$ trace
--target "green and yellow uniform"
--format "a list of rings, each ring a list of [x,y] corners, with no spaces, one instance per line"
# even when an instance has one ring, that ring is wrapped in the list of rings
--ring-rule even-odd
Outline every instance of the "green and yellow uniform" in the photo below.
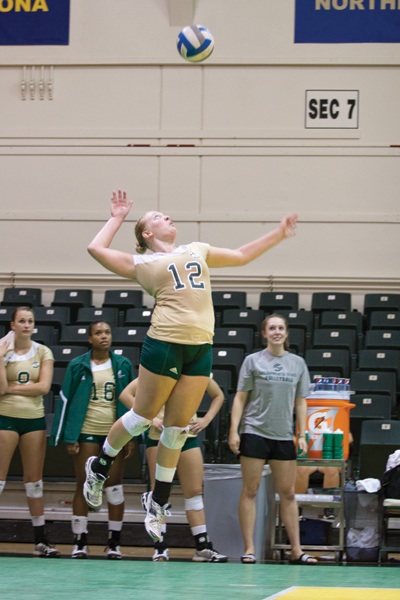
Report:
[[[33,341],[30,349],[25,355],[20,355],[14,352],[7,356],[6,369],[8,383],[17,383],[21,385],[32,383],[37,383],[40,379],[40,370],[43,362],[49,360],[54,360],[52,351],[48,347]],[[15,394],[4,394],[0,400],[0,416],[28,419],[36,419],[44,417],[45,412],[42,394],[34,397]]]
[[[172,253],[155,253],[151,255],[134,255],[135,269],[135,279],[147,293],[154,297],[156,301],[148,336],[157,340],[180,344],[191,345],[211,344],[214,331],[214,313],[212,301],[209,269],[206,261],[209,248],[208,244],[195,242],[177,247]]]

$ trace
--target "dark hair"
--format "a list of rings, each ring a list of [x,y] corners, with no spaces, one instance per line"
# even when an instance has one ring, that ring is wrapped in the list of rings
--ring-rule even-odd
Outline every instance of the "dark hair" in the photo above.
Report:
[[[26,306],[19,306],[15,308],[11,316],[11,322],[14,322],[19,311],[27,311],[32,313],[33,317],[35,316],[32,307]]]
[[[271,318],[278,318],[284,321],[286,330],[287,330],[288,334],[289,334],[289,326],[288,321],[286,317],[278,313],[273,313],[268,315],[264,318],[264,319],[261,324],[261,330],[263,331],[266,329],[268,322]],[[289,335],[285,339],[284,345],[284,349],[288,351],[289,351],[290,348]]]
[[[99,320],[92,321],[88,326],[88,334],[89,336],[93,335],[93,330],[95,326],[99,323],[103,323],[107,325],[110,329],[112,332],[112,329],[111,325],[108,321],[101,319],[97,319]]]

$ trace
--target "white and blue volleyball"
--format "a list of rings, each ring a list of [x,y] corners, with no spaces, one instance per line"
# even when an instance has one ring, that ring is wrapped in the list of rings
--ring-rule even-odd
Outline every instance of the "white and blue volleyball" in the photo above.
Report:
[[[183,28],[181,32],[179,33],[177,41],[177,49],[181,56],[186,60],[194,63],[206,60],[211,54],[214,48],[214,39],[211,33],[207,28],[200,25],[191,25]]]

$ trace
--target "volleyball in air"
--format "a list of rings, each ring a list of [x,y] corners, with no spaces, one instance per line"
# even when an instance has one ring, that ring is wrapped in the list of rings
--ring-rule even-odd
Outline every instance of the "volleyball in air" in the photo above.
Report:
[[[179,34],[177,40],[177,47],[178,51],[183,58],[188,61],[194,63],[200,62],[206,60],[211,54],[214,48],[214,39],[210,31],[206,27],[199,25],[191,25],[183,28]]]

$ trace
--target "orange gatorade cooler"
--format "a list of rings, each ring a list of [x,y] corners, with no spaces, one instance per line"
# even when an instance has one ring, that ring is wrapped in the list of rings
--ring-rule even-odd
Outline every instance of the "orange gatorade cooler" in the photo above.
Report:
[[[307,418],[306,427],[309,439],[308,446],[308,458],[322,458],[323,440],[323,435],[325,431],[335,432],[339,428],[343,433],[343,458],[347,460],[349,453],[349,435],[350,409],[356,406],[347,400],[343,400],[320,398],[307,398]]]
[[[355,405],[349,401],[350,396],[348,380],[329,378],[320,379],[324,384],[317,382],[311,395],[306,398],[307,406],[307,413],[306,430],[308,433],[308,458],[323,458],[323,441],[324,433],[330,432],[334,433],[337,429],[343,431],[343,458],[347,461],[349,453],[349,439],[350,411]],[[344,386],[342,381],[347,381]]]

